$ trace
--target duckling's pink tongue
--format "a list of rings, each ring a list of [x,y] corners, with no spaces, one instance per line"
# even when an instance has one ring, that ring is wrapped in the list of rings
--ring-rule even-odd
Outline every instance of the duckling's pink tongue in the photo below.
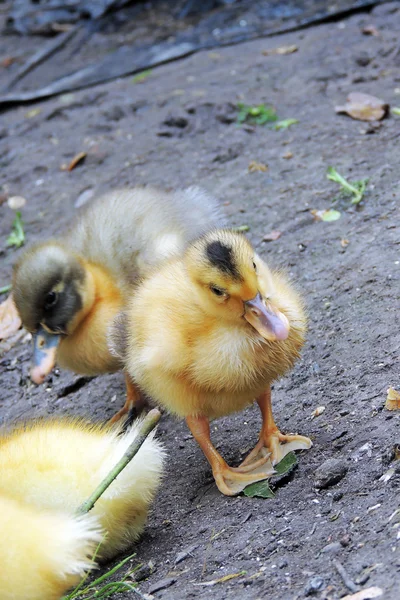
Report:
[[[289,322],[287,318],[283,313],[267,308],[260,293],[258,293],[256,297],[251,300],[245,302],[245,312],[244,317],[258,332],[264,339],[271,341],[288,339],[289,331]]]
[[[54,367],[56,362],[56,355],[57,347],[61,339],[60,335],[48,333],[44,328],[40,327],[38,331],[33,335],[34,348],[33,365],[30,371],[30,376],[32,381],[37,384],[41,384]]]

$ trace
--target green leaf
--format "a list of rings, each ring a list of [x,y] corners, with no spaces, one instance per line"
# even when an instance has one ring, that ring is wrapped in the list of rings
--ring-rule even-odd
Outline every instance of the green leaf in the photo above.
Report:
[[[152,72],[151,68],[147,70],[145,70],[139,73],[132,78],[132,83],[138,83],[144,81]]]
[[[287,119],[279,121],[274,125],[274,129],[277,130],[286,129],[295,124],[299,123],[300,122],[296,119],[292,119]]]
[[[244,488],[243,492],[245,496],[250,497],[273,498],[275,497],[275,495],[270,488],[268,480],[264,480],[252,484]]]
[[[254,483],[246,487],[243,491],[244,495],[248,497],[274,498],[276,496],[270,487],[269,482],[274,480],[275,477],[279,478],[292,470],[297,464],[297,458],[294,452],[289,452],[275,467],[276,472],[271,478]]]
[[[321,214],[321,220],[327,222],[332,222],[337,220],[341,217],[341,213],[338,211],[334,209],[330,209],[325,211]]]
[[[275,467],[276,475],[280,476],[285,474],[290,471],[293,467],[297,465],[297,458],[294,452],[289,452]]]
[[[238,232],[246,232],[250,230],[250,226],[248,225],[240,225],[242,226],[232,227],[233,231]]]
[[[23,223],[21,219],[21,213],[17,212],[14,220],[12,224],[12,230],[10,234],[7,239],[6,244],[9,247],[14,246],[18,248],[22,246],[25,240],[25,236],[23,228]]]
[[[391,113],[397,116],[400,116],[400,108],[394,107],[391,108]]]
[[[255,106],[247,105],[239,102],[237,106],[239,111],[237,121],[240,124],[246,122],[250,124],[263,125],[269,122],[276,121],[278,117],[274,108],[270,106],[263,104]]]

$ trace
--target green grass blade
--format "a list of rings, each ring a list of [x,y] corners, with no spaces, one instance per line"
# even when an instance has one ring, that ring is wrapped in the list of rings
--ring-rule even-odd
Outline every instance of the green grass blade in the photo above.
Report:
[[[21,212],[18,211],[14,220],[12,224],[12,230],[6,241],[6,245],[9,247],[14,246],[18,248],[24,244],[25,239],[25,235],[23,227],[23,223],[21,217]]]
[[[351,184],[332,167],[329,167],[327,171],[327,177],[328,179],[337,183],[344,189],[350,193],[356,196],[360,193],[355,186]]]
[[[0,288],[0,295],[7,293],[12,290],[12,286],[11,283]]]

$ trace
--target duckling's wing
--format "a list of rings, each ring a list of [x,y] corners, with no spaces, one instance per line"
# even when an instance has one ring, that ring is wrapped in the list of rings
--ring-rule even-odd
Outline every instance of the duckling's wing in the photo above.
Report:
[[[189,242],[209,229],[223,225],[222,213],[218,202],[206,192],[197,187],[171,192],[167,192],[150,187],[116,190],[92,201],[79,215],[70,231],[66,236],[67,243],[76,251],[89,260],[100,264],[111,270],[122,283],[133,283],[150,268],[173,255],[182,253]]]
[[[122,311],[116,317],[107,331],[107,341],[108,347],[112,355],[120,359],[124,362],[126,356],[129,337],[128,328],[128,315]]]

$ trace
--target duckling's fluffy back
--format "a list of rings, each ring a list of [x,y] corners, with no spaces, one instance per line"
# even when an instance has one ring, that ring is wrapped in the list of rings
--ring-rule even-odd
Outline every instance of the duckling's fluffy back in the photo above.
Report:
[[[6,496],[0,495],[0,529],[1,533],[0,544],[0,596],[2,600],[58,600],[67,590],[76,585],[85,571],[94,565],[90,559],[102,537],[95,518],[89,516],[75,517],[55,512],[45,512]]]
[[[136,280],[138,275],[144,275],[147,269],[176,254],[183,252],[188,243],[206,231],[223,223],[223,217],[217,201],[202,189],[196,187],[170,192],[151,187],[138,188],[115,190],[94,200],[83,209],[65,237],[69,246],[90,261],[100,263],[114,273],[120,282],[130,283]]]
[[[64,420],[37,422],[3,435],[0,441],[0,494],[4,493],[16,500],[41,509],[60,510],[72,515],[82,502],[86,500],[123,455],[138,433],[138,424],[131,428],[127,433],[120,435],[120,429],[107,426],[94,426],[81,421]],[[150,434],[137,454],[98,501],[91,512],[107,534],[99,554],[100,559],[111,558],[131,545],[143,530],[149,507],[160,482],[163,460],[163,448]]]

